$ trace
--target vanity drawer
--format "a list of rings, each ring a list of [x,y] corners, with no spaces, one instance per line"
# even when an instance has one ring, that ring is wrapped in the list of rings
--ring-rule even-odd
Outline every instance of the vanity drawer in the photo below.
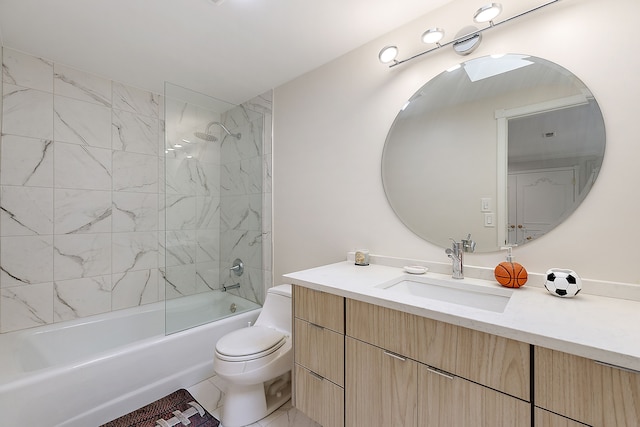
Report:
[[[315,325],[300,319],[295,319],[295,361],[300,365],[340,386],[344,386],[344,335],[335,332],[323,327]]]
[[[541,347],[535,347],[535,404],[540,407],[596,427],[614,426],[619,427],[640,426],[640,372],[637,372],[602,364],[593,360]]]
[[[293,285],[294,309],[294,316],[319,326],[344,334],[344,297]]]
[[[295,404],[298,409],[310,418],[325,427],[344,427],[344,389],[336,385],[330,381],[315,374],[296,363],[294,368],[295,388]]]
[[[418,316],[416,322],[417,327],[416,330],[417,353],[414,357],[417,361],[442,370],[448,372],[454,373],[458,370],[456,365],[457,345],[457,340],[458,332],[461,328],[451,324],[430,319]]]
[[[527,401],[530,401],[530,348],[527,344],[395,310],[353,300],[347,299],[346,327],[348,336],[361,340],[425,364],[476,382]]]
[[[455,374],[483,385],[519,398],[526,401],[530,401],[530,345],[525,343],[461,327],[458,327],[457,336],[457,353]]]
[[[347,335],[372,344],[431,366],[450,372],[455,372],[456,354],[456,339],[458,327],[446,323],[375,305],[353,300],[347,299]]]
[[[418,369],[418,412],[419,426],[429,426],[475,427],[479,426],[492,427],[531,427],[531,407],[530,403],[462,378],[437,371],[425,365],[419,364]]]
[[[417,317],[407,313],[363,302],[347,299],[346,328],[346,335],[382,348],[403,356],[414,358],[417,351],[416,335]]]

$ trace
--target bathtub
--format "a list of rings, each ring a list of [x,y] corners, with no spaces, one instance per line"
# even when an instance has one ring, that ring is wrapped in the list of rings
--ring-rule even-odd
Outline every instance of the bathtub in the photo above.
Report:
[[[260,306],[228,293],[210,292],[167,302],[168,319],[192,316],[195,324],[201,323],[214,311],[223,319],[165,336],[165,303],[161,302],[57,324],[0,335],[0,425],[20,425],[34,427],[86,427],[97,426],[138,408],[178,389],[191,386],[213,375],[213,354],[216,341],[226,333],[246,326],[257,318]],[[172,322],[178,330],[187,326],[179,322]]]

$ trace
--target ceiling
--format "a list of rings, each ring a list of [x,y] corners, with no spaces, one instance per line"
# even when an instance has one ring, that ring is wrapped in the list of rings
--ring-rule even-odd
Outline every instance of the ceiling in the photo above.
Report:
[[[151,0],[0,0],[0,34],[2,45],[133,86],[161,94],[166,81],[233,103],[240,103],[291,80],[453,0],[222,0]]]

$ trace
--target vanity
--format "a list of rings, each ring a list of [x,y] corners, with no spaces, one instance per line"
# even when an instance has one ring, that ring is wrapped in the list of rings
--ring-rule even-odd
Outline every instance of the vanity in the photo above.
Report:
[[[407,229],[436,246],[447,249],[454,265],[430,265],[426,275],[407,274],[400,260],[380,256],[368,266],[356,266],[349,254],[347,261],[284,275],[293,286],[294,360],[293,405],[323,426],[464,427],[519,427],[640,426],[640,336],[637,321],[640,311],[640,288],[633,286],[611,299],[621,284],[600,283],[600,292],[583,292],[575,298],[556,298],[543,289],[544,275],[530,273],[528,285],[518,289],[503,288],[494,280],[493,268],[472,267],[473,274],[462,274],[462,251],[490,252],[534,242],[570,217],[588,195],[602,167],[606,140],[604,116],[590,89],[567,69],[544,59],[518,53],[474,58],[435,76],[411,96],[392,123],[382,152],[382,183],[390,206]]]
[[[294,406],[323,426],[474,426],[572,427],[585,426],[640,426],[640,342],[634,321],[640,311],[640,302],[582,294],[572,299],[555,298],[536,282],[514,290],[503,288],[494,281],[471,278],[453,280],[445,274],[408,275],[398,266],[378,264],[359,266],[347,261],[284,275],[293,284],[294,326]],[[442,296],[430,297],[415,291],[420,286],[443,286]]]

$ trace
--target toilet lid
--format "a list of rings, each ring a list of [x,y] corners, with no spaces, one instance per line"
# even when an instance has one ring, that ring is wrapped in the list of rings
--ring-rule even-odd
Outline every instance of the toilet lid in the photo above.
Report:
[[[239,361],[242,360],[251,360],[256,358],[263,357],[277,350],[285,343],[286,339],[285,334],[274,329],[266,327],[257,326],[253,326],[234,331],[226,335],[219,339],[216,345],[216,351],[219,357],[225,360]]]

